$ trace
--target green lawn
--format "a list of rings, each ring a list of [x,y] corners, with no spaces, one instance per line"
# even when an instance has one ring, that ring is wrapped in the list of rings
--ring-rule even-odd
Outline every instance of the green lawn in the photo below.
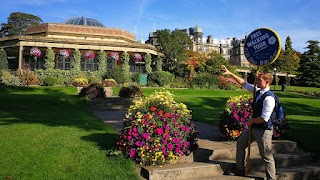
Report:
[[[77,97],[75,88],[47,87],[0,87],[0,147],[1,151],[0,156],[0,179],[105,179],[138,179],[139,175],[135,171],[134,166],[132,162],[123,158],[106,157],[106,151],[114,146],[117,135],[115,131],[93,115],[86,107],[84,99]]]

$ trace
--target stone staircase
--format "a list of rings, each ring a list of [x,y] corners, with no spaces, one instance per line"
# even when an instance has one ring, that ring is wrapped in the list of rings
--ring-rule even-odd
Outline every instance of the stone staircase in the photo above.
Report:
[[[195,151],[193,155],[189,157],[191,162],[178,162],[174,164],[165,165],[161,167],[160,166],[150,167],[142,167],[141,174],[143,178],[151,180],[170,180],[174,179],[181,180],[191,180],[202,179],[206,180],[215,179],[227,179],[225,180],[234,179],[265,179],[265,169],[263,161],[260,156],[258,147],[255,142],[251,144],[251,152],[248,177],[240,177],[223,175],[228,170],[235,164],[236,148],[236,142],[230,142],[212,141],[199,139],[199,149]],[[275,140],[273,143],[274,157],[276,162],[277,174],[277,180],[315,180],[320,179],[320,164],[311,153],[304,152],[298,148],[296,143],[292,141],[282,140]]]

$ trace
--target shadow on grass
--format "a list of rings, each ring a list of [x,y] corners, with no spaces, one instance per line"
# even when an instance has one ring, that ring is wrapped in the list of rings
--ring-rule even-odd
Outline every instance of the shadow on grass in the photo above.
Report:
[[[95,143],[99,148],[99,149],[104,150],[109,150],[115,148],[116,144],[117,137],[120,136],[116,134],[104,133],[94,133],[87,136],[83,136],[79,139]]]
[[[30,124],[34,123],[43,124],[50,126],[72,126],[87,130],[105,130],[107,126],[103,126],[103,122],[93,115],[93,114],[88,108],[86,104],[86,100],[77,96],[74,88],[64,88],[34,87],[2,87],[0,89],[0,125],[8,125],[20,123],[25,123]]]

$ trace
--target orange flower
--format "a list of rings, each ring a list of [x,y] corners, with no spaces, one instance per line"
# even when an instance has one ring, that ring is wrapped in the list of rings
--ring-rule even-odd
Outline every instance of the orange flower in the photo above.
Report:
[[[168,112],[164,114],[165,119],[166,118],[170,117],[170,113]]]
[[[152,111],[155,111],[156,109],[157,108],[153,106],[149,109]]]
[[[158,112],[158,115],[162,115],[163,113],[162,109],[161,111],[160,109]]]

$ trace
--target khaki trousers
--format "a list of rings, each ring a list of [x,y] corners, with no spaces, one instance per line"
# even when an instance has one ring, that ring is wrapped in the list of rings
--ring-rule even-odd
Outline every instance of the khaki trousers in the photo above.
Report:
[[[252,142],[256,140],[258,145],[260,154],[263,160],[264,160],[266,171],[266,176],[268,180],[275,180],[276,178],[276,174],[275,163],[272,152],[272,137],[273,131],[271,130],[262,130],[253,128],[252,130],[252,134],[251,141]],[[250,128],[247,131],[243,132],[237,141],[236,152],[236,167],[241,170],[245,170],[245,151],[248,146],[248,140]]]

